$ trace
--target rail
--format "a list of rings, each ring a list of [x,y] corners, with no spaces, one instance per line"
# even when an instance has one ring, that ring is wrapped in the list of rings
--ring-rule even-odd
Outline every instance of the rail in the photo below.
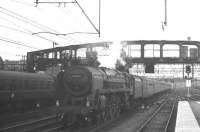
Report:
[[[153,121],[154,118],[160,113],[161,113],[161,111],[164,107],[165,106],[169,103],[168,101],[164,101],[157,109],[152,115],[153,116],[149,116],[151,117],[147,119],[139,128],[138,130],[137,128],[137,132],[141,132],[144,131],[145,127],[146,129],[152,120]],[[174,102],[171,108],[170,107],[169,118],[168,117],[167,122],[164,128],[164,132],[166,132],[170,123],[170,120],[172,116],[175,106],[175,104]],[[164,113],[166,113],[165,111]]]
[[[38,119],[34,119],[30,121],[24,122],[20,122],[14,125],[9,126],[4,128],[0,128],[0,131],[10,131],[14,130],[15,131],[19,130],[19,131],[21,130],[30,131],[40,127],[45,127],[43,126],[48,125],[54,123],[54,119],[56,122],[57,118],[57,115],[53,115],[45,117]],[[53,120],[52,121],[52,122],[49,121]],[[45,123],[46,122],[48,123]]]
[[[170,115],[168,119],[167,124],[166,124],[164,132],[167,132],[168,126],[169,128],[170,121],[172,117],[175,107],[175,103],[173,103],[172,109],[170,113]]]

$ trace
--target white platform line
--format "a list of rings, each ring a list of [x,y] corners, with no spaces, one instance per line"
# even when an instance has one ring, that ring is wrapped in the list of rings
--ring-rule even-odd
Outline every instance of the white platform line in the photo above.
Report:
[[[186,101],[180,101],[178,104],[178,109],[177,114],[176,125],[175,132],[200,132],[200,128],[196,119],[188,102]]]

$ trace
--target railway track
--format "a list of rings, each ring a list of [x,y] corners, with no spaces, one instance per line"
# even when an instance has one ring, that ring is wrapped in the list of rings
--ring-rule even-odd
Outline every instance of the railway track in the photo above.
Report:
[[[200,101],[200,97],[196,97],[192,96],[188,98],[190,99],[188,100],[195,101]]]
[[[57,107],[47,107],[49,108],[45,108],[37,110],[30,111],[22,113],[12,113],[8,114],[0,115],[1,119],[0,117],[0,130],[2,127],[11,126],[15,125],[15,124],[20,122],[29,121],[31,119],[37,119],[45,116],[52,115],[54,114],[52,113],[57,113],[58,109],[57,111]]]
[[[131,118],[132,114],[133,116],[135,112],[136,113],[140,110],[142,110],[140,106],[139,106],[136,108],[130,109],[130,110],[125,113],[124,113],[117,118],[116,118],[112,120],[110,120],[100,125],[95,127],[91,127],[88,129],[89,128],[85,129],[82,129],[78,131],[75,132],[101,132],[105,131],[106,132],[110,130],[111,129],[113,128],[111,127],[115,127],[119,125],[126,120],[128,119],[126,118]],[[156,105],[162,102],[164,102],[165,99],[166,101],[166,97],[167,99],[169,95],[163,95],[165,96],[161,96],[155,100],[155,98],[151,100],[149,100],[145,103],[149,104],[145,106],[147,106],[150,107],[154,105]]]
[[[21,121],[9,126],[2,128],[0,128],[0,131],[7,132],[44,132],[89,132],[99,132],[103,130],[109,128],[107,127],[113,124],[116,124],[117,120],[121,120],[122,118],[126,118],[130,116],[129,114],[123,114],[119,117],[113,120],[106,122],[99,126],[92,126],[83,128],[79,128],[77,129],[76,127],[71,129],[72,128],[64,128],[62,124],[64,124],[58,119],[56,114],[51,114],[51,116],[43,115],[43,117],[40,116],[40,117],[32,119],[28,121]],[[167,98],[163,96],[163,97],[161,96],[159,100],[159,102],[165,98]],[[153,99],[152,102],[154,102]],[[149,100],[148,101],[149,103]]]
[[[58,129],[62,128],[61,121],[59,120],[58,119],[57,115],[50,115],[52,116],[42,117],[44,118],[34,119],[29,121],[16,123],[15,125],[8,126],[0,129],[0,131],[7,132],[38,132],[36,131],[41,132],[50,132],[54,130],[58,130]]]
[[[169,128],[170,121],[172,117],[174,110],[175,106],[175,102],[176,101],[168,100],[166,101],[159,106],[157,110],[153,113],[151,117],[146,120],[139,128],[137,131],[138,132],[167,132]]]

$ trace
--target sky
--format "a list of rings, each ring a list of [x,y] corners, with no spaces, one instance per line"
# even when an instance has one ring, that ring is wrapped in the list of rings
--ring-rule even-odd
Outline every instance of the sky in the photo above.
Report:
[[[57,5],[59,4],[39,4],[36,8],[35,5],[34,0],[0,0],[0,42],[1,46],[0,51],[0,55],[4,59],[19,59],[29,51],[40,49],[52,48],[52,41],[58,42],[58,46],[62,46],[103,41],[110,41],[114,42],[111,48],[111,52],[109,57],[104,57],[103,60],[105,65],[113,65],[116,59],[119,58],[120,46],[120,41],[129,40],[187,40],[188,35],[193,40],[200,41],[199,35],[200,33],[200,21],[199,17],[200,7],[200,0],[167,0],[167,11],[168,24],[163,32],[161,23],[164,21],[164,0],[108,0],[101,0],[101,35],[100,39],[97,34],[73,34],[66,36],[56,36],[52,34],[42,34],[31,35],[34,33],[47,31],[53,33],[58,33],[65,34],[73,32],[95,32],[95,30],[82,13],[79,7],[75,4]],[[96,27],[98,27],[98,0],[77,0],[90,18]],[[13,44],[4,41],[13,41],[22,45],[31,46],[27,47]],[[41,1],[70,1],[68,0],[38,0]]]

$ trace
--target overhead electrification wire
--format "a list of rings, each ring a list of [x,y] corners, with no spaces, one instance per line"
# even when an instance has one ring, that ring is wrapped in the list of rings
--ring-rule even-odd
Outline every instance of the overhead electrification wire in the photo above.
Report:
[[[20,19],[19,18],[4,12],[0,11],[2,13],[12,17],[16,19],[24,22],[27,23],[31,24],[32,26],[36,26],[37,28],[41,28],[36,25],[34,25],[30,23],[27,21]],[[39,37],[52,42],[56,42],[51,40],[50,40],[44,37],[36,35]],[[33,32],[28,31],[30,32],[31,35]]]
[[[29,35],[31,34],[22,30],[17,29],[12,27],[9,27],[4,25],[0,25],[0,27],[4,28],[18,32],[24,33],[25,34]]]
[[[21,46],[33,49],[35,49],[39,50],[39,48],[33,47],[18,41],[13,40],[0,36],[0,41],[4,41],[5,42],[10,43]]]
[[[20,1],[16,0],[9,0],[13,2],[14,2],[27,6],[34,6],[32,4]]]
[[[40,29],[42,29],[46,31],[51,31],[56,33],[60,33],[55,30],[48,27],[44,25],[40,24],[37,22],[28,18],[14,12],[4,8],[0,6],[0,10],[1,9],[10,13],[12,13],[10,14],[6,13],[2,11],[0,11],[0,12],[16,19],[22,21],[31,25]],[[74,41],[78,41],[70,37],[67,37]],[[60,38],[67,40],[66,38],[60,36]],[[16,16],[10,15],[12,14],[14,14]]]
[[[32,33],[33,34],[34,33],[30,30],[25,28],[20,26],[21,25],[18,25],[15,23],[11,21],[0,16],[0,19],[2,19],[9,22],[18,27],[23,29],[24,30],[28,31],[27,32],[17,29],[5,26],[1,25],[0,26],[6,28],[10,29],[11,30],[18,31],[29,35],[33,37]],[[35,36],[50,42],[54,42],[59,43],[55,41],[47,38],[39,35],[38,33],[36,36],[35,34]]]
[[[41,29],[44,28],[33,23],[31,23],[28,21],[24,19],[21,19],[13,15],[6,13],[2,11],[0,11],[2,13],[16,19],[20,21],[22,21],[33,26],[37,28]],[[1,8],[1,7],[0,6],[0,8]]]
[[[34,33],[32,31],[21,26],[7,19],[0,16],[0,20],[1,19],[8,22],[13,24],[15,26],[21,29],[26,30],[24,31],[17,29],[11,28],[10,28],[6,26],[4,26],[5,28],[9,28],[9,29],[17,31],[18,30],[18,31],[23,33],[23,32],[31,36],[34,36],[32,34]],[[59,43],[55,41],[44,37],[39,35],[38,33],[36,36],[35,34],[35,36],[50,42],[54,42]],[[3,25],[1,26],[3,27]],[[25,32],[26,31],[28,32]]]
[[[87,32],[73,32],[64,34],[60,34],[49,32],[36,32],[38,33],[33,33],[33,35],[38,34],[44,33],[53,34],[57,36],[61,35],[65,36],[73,34],[97,34],[99,33]]]
[[[28,18],[14,12],[4,8],[0,6],[0,9],[4,9],[3,10],[8,12],[14,14],[15,16],[5,13],[6,14],[15,18],[22,21],[30,24],[33,25],[38,28],[45,30],[51,30],[56,32],[56,30],[50,28],[45,26],[45,25],[40,24],[37,22]]]
[[[23,33],[31,36],[33,37],[32,34],[34,33],[32,32],[28,31],[30,32],[25,32],[25,31],[14,28],[2,25],[0,25],[0,27],[6,28],[11,30]],[[54,42],[55,42],[55,41],[48,39],[39,35],[36,35],[36,37],[38,37],[47,41]],[[56,43],[58,43],[57,41]]]

